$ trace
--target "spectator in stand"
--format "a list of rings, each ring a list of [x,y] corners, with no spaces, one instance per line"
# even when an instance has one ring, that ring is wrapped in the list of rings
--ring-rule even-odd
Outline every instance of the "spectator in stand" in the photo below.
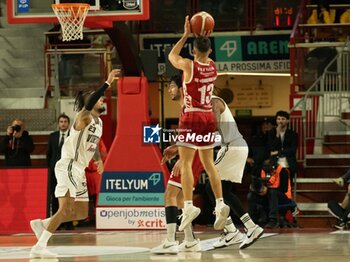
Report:
[[[345,10],[340,17],[340,23],[350,23],[350,8],[346,10]]]
[[[48,200],[47,217],[50,217],[57,212],[58,208],[58,200],[54,194],[57,182],[54,169],[57,161],[61,158],[61,150],[64,142],[67,138],[69,134],[70,119],[66,114],[61,114],[58,118],[58,131],[53,132],[49,135],[48,144],[48,149],[46,154],[48,166]]]
[[[256,174],[256,170],[260,170],[262,166],[264,160],[268,159],[270,157],[270,153],[268,149],[268,132],[272,130],[274,127],[275,120],[265,117],[262,122],[256,135],[253,136],[251,144],[249,146],[249,156],[247,160],[247,162],[251,168],[251,174]]]
[[[271,158],[265,161],[260,173],[260,177],[256,176],[253,179],[248,196],[249,212],[254,222],[260,224],[264,224],[267,220],[266,228],[276,228],[285,224],[285,217],[287,210],[291,209],[294,213],[296,209],[296,205],[292,198],[292,194],[289,174],[289,170],[286,168],[277,164],[273,158]]]
[[[98,167],[95,160],[91,159],[89,163],[89,166],[85,168],[85,174],[87,182],[88,191],[89,199],[89,214],[88,221],[84,220],[90,224],[95,225],[95,218],[97,201],[99,192],[100,192],[100,186],[101,182],[102,174],[98,172]],[[99,149],[101,157],[101,160],[104,162],[107,156],[107,149],[102,139],[100,139],[99,144]]]
[[[327,24],[331,24],[335,22],[336,14],[336,10],[334,9],[330,9],[328,0],[320,0],[317,5],[317,9],[315,9],[313,10],[311,15],[307,21],[308,24],[320,24],[322,23]]]
[[[11,125],[7,127],[6,134],[0,144],[0,153],[5,154],[5,163],[6,167],[29,167],[32,165],[30,155],[34,151],[34,146],[32,138],[29,134],[27,130],[25,130],[25,124],[23,120],[17,118],[12,121]]]
[[[276,122],[277,126],[269,132],[268,139],[268,145],[271,157],[275,158],[275,161],[280,165],[284,167],[289,168],[291,181],[292,183],[294,178],[297,171],[297,167],[296,154],[298,142],[298,137],[296,132],[288,128],[290,115],[284,111],[278,111],[276,114]]]
[[[348,186],[347,192],[341,204],[339,205],[338,201],[331,200],[328,204],[328,209],[331,214],[338,219],[336,224],[333,226],[335,227],[342,230],[346,228],[349,220],[350,206],[350,168],[343,176],[333,180],[335,183],[342,187],[344,186],[344,183],[349,183]]]

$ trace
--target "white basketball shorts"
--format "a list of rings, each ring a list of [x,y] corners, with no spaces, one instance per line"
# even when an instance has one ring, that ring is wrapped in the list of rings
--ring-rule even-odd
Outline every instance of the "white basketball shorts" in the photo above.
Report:
[[[55,195],[58,199],[58,197],[64,197],[68,190],[71,197],[76,199],[74,201],[89,201],[87,185],[85,173],[85,169],[77,165],[73,160],[66,159],[62,159],[56,163],[55,169],[55,173],[57,181],[57,185],[55,191]]]
[[[233,146],[230,145],[222,146],[217,155],[215,162],[215,164],[218,170],[221,180],[226,180],[237,183],[241,183],[248,154],[248,147],[245,143],[245,145],[241,145]]]

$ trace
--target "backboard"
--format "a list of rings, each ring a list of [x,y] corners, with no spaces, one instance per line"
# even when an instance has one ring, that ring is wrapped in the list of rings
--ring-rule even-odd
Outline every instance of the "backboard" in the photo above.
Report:
[[[29,23],[59,23],[51,7],[51,4],[56,3],[86,3],[90,4],[90,9],[85,22],[88,26],[94,24],[106,25],[106,27],[114,21],[143,20],[149,19],[149,0],[54,0],[50,1],[46,0],[6,0],[7,15],[9,23],[16,23],[20,24]]]

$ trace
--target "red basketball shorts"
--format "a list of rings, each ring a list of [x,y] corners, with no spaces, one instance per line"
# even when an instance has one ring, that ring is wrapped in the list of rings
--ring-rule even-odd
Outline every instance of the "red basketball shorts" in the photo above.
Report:
[[[186,112],[180,117],[178,134],[179,134],[176,144],[179,146],[183,146],[195,148],[200,150],[201,149],[212,148],[217,139],[220,139],[217,134],[215,134],[216,127],[214,114],[212,111],[208,112],[195,111],[193,112]]]

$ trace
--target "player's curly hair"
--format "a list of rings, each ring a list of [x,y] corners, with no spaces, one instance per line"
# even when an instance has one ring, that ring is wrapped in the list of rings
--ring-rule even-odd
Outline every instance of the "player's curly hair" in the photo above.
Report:
[[[85,90],[87,91],[80,90],[77,94],[75,98],[74,106],[74,110],[78,112],[82,110],[85,106],[88,98],[94,91],[90,90]]]
[[[175,75],[174,75],[170,78],[170,82],[175,82],[175,83],[178,87],[179,88],[183,87],[182,86],[182,76],[178,74]]]

